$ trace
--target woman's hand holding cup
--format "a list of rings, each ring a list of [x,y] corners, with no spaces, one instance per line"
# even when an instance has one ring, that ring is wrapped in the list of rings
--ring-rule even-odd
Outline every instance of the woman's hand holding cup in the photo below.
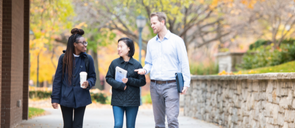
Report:
[[[86,88],[87,88],[89,84],[87,80],[87,72],[82,71],[81,73],[80,71],[80,84],[81,88],[85,89]],[[86,82],[86,83],[85,84],[85,82]]]
[[[82,88],[84,89],[88,87],[89,85],[88,81],[84,81],[82,84]]]

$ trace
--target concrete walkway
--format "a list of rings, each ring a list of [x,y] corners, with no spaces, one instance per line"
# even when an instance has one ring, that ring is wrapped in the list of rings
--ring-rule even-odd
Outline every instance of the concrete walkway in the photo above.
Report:
[[[34,119],[25,120],[15,128],[61,128],[63,127],[63,123],[62,119],[61,110],[59,109],[45,108],[45,109],[48,113],[49,114],[43,116],[32,118]],[[112,109],[110,108],[86,108],[86,110],[84,118],[84,128],[112,128],[113,126],[113,118]],[[154,126],[153,113],[151,109],[141,109],[140,107],[138,114],[136,122],[136,128],[153,128]],[[219,126],[195,119],[189,117],[179,116],[179,118],[180,128],[219,128]],[[122,128],[126,128],[125,126]]]

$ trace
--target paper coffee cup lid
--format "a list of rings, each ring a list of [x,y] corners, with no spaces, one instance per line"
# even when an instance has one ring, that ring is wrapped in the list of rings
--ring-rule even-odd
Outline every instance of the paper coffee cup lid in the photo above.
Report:
[[[80,74],[87,74],[87,72],[80,72]]]

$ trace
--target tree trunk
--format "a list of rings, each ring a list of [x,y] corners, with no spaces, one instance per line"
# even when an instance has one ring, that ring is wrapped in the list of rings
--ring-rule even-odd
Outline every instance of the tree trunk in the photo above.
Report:
[[[101,85],[100,82],[100,78],[99,71],[98,66],[99,68],[98,63],[97,53],[96,53],[92,50],[90,50],[90,53],[93,58],[94,62],[95,69],[96,75],[96,79],[95,88],[99,88],[97,89],[102,90],[104,89],[104,85]]]

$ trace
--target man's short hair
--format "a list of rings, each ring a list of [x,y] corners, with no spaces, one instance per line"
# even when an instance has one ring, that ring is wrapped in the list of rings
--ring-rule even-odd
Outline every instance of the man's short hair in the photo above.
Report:
[[[160,22],[164,20],[164,25],[166,26],[167,17],[165,13],[163,12],[154,12],[150,14],[150,16],[151,18],[155,16],[157,16],[159,21],[160,21]]]

